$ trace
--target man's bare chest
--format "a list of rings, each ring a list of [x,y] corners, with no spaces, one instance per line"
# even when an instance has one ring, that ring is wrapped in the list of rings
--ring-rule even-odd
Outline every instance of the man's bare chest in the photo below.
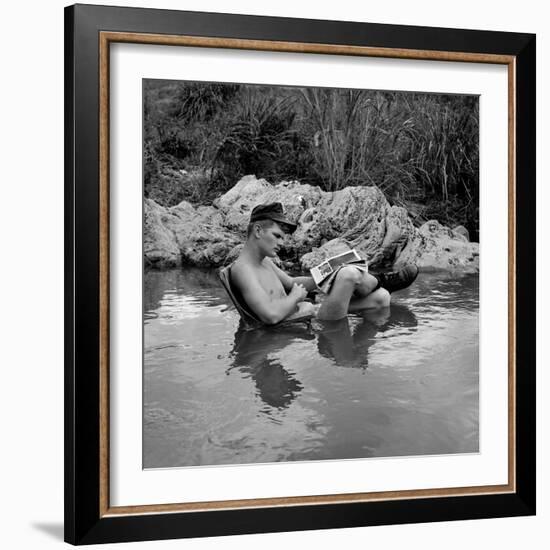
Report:
[[[257,270],[257,274],[258,280],[260,284],[266,293],[272,298],[277,298],[284,297],[286,293],[282,284],[280,280],[270,267],[262,267]]]

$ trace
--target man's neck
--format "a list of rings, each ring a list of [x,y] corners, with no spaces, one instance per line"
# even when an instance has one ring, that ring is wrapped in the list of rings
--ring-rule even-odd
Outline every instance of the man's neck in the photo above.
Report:
[[[248,242],[246,242],[242,250],[241,255],[247,257],[245,258],[254,265],[261,265],[265,256],[259,249],[252,245]]]

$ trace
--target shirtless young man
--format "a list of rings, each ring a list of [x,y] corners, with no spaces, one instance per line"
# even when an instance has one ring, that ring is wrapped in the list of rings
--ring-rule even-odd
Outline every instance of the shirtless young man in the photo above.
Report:
[[[265,324],[275,324],[285,319],[315,313],[319,319],[334,320],[343,318],[350,312],[371,308],[387,307],[390,303],[390,291],[401,289],[412,283],[419,270],[415,267],[407,267],[403,271],[388,277],[371,275],[351,266],[345,266],[340,269],[328,294],[317,311],[311,303],[304,301],[308,292],[316,288],[313,278],[308,276],[292,277],[276,266],[271,259],[276,256],[283,244],[285,233],[292,233],[297,226],[285,219],[282,205],[276,202],[257,206],[252,211],[248,228],[247,240],[238,258],[231,268],[231,283],[237,286],[247,304]]]

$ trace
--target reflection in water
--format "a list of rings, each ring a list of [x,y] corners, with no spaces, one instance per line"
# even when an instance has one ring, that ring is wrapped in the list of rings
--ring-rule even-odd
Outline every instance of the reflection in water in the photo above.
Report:
[[[368,368],[368,349],[375,341],[376,335],[395,327],[417,327],[416,316],[404,305],[394,305],[390,307],[376,310],[366,310],[352,317],[360,319],[354,327],[350,327],[350,316],[336,321],[316,321],[316,325],[320,327],[318,334],[318,351],[322,356],[333,359],[336,365],[344,367],[356,367],[364,369]]]
[[[225,291],[220,287],[217,273],[210,269],[192,268],[194,269],[161,271],[153,270],[144,272],[144,318],[154,318],[158,315],[156,311],[161,305],[167,294],[185,295],[187,294],[200,301],[201,305],[214,306],[222,304],[226,301]]]
[[[144,392],[143,459],[145,468],[215,464],[227,464],[475,452],[479,449],[479,374],[478,370],[479,306],[478,278],[422,273],[413,286],[397,295],[389,308],[350,315],[341,321],[313,321],[309,327],[300,324],[246,331],[239,327],[239,319],[213,270],[188,269],[144,273]]]
[[[281,409],[287,407],[303,388],[302,384],[281,363],[276,354],[294,342],[301,340],[316,340],[319,353],[324,357],[332,359],[337,366],[367,368],[368,364],[368,349],[375,341],[375,336],[394,327],[417,327],[416,316],[406,306],[396,305],[391,308],[365,311],[353,316],[360,321],[350,328],[350,317],[335,321],[325,321],[315,320],[313,329],[301,324],[279,327],[266,327],[248,331],[241,322],[236,332],[232,353],[233,361],[228,373],[235,369],[246,377],[253,380],[258,391],[258,395],[266,405]]]
[[[303,388],[300,382],[289,372],[282,365],[279,360],[271,356],[289,346],[294,340],[311,340],[316,337],[305,327],[299,324],[289,327],[262,328],[254,330],[246,330],[240,322],[235,337],[232,353],[233,360],[231,369],[235,368],[246,377],[250,377],[254,382],[258,391],[258,395],[267,405],[281,409],[287,407]]]
[[[368,349],[375,341],[376,334],[397,326],[406,327],[416,327],[417,323],[415,315],[405,306],[396,305],[391,308],[365,311],[353,316],[359,320],[352,329],[349,317],[335,321],[325,321],[315,320],[313,329],[302,324],[291,325],[283,327],[266,327],[248,331],[241,321],[235,334],[234,343],[231,355],[233,360],[228,375],[234,368],[245,377],[253,380],[258,391],[258,395],[265,404],[280,409],[287,408],[303,388],[302,383],[282,365],[277,353],[286,348],[292,343],[301,340],[307,341],[316,340],[319,353],[324,357],[332,359],[337,366],[367,368],[368,364]]]

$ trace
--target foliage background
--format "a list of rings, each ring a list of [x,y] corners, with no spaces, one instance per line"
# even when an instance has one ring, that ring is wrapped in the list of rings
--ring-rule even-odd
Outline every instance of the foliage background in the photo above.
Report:
[[[175,205],[183,200],[206,205],[234,185],[242,176],[252,174],[273,182],[296,179],[331,192],[352,185],[377,185],[391,202],[406,208],[417,225],[434,218],[449,226],[461,224],[469,230],[472,240],[478,240],[479,164],[479,104],[477,96],[441,95],[411,92],[263,86],[193,82],[145,80],[144,88],[144,194],[165,206]]]

